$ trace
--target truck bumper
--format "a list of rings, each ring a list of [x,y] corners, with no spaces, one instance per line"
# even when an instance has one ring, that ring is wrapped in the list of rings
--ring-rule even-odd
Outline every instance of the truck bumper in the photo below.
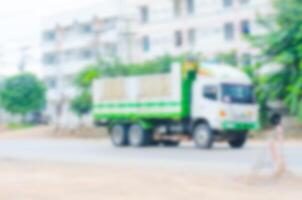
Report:
[[[226,131],[230,130],[237,131],[245,131],[254,130],[258,130],[260,127],[259,123],[255,122],[249,122],[251,123],[245,122],[223,122],[222,125],[222,129]]]

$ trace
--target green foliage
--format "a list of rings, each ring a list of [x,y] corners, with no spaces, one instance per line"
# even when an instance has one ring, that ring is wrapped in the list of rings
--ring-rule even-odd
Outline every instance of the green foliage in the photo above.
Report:
[[[7,126],[8,129],[11,130],[21,130],[34,127],[34,125],[29,123],[9,123]]]
[[[83,92],[72,100],[71,105],[71,110],[79,116],[81,117],[86,114],[88,114],[91,110],[92,106],[92,102],[91,95],[89,92],[85,91],[86,92]]]
[[[7,79],[4,83],[2,88],[0,92],[1,106],[2,107],[9,112],[16,114],[26,115],[28,113],[36,111],[42,109],[45,104],[45,88],[42,82],[37,79],[34,75],[30,74],[21,74]]]
[[[231,66],[238,66],[237,53],[234,49],[233,51],[222,53],[221,53],[216,56],[216,60],[217,62],[227,64]]]
[[[100,77],[101,75],[101,71],[100,67],[94,66],[88,66],[90,67],[86,68],[77,75],[75,79],[75,84],[77,87],[86,89],[91,87],[93,80]]]
[[[74,82],[76,86],[80,89],[81,93],[72,100],[71,105],[71,110],[80,117],[81,117],[87,114],[91,111],[92,107],[92,101],[90,91],[93,80],[98,79],[101,75],[101,68],[98,66],[88,66],[88,67],[81,71],[75,78]]]
[[[276,12],[267,18],[259,20],[262,25],[268,29],[268,33],[264,35],[251,38],[252,43],[261,50],[264,60],[261,64],[270,63],[279,63],[283,68],[276,73],[269,74],[261,78],[259,85],[263,95],[265,95],[267,100],[282,100],[289,109],[290,113],[298,117],[302,120],[302,40],[302,2],[299,0],[275,0],[274,5]]]
[[[138,75],[149,74],[162,73],[169,72],[172,63],[177,62],[182,62],[189,55],[184,55],[175,57],[167,55],[155,59],[141,63],[133,64],[124,64],[117,61],[115,63],[111,64],[107,64],[103,62],[100,62],[95,65],[100,68],[102,76],[109,77],[123,76]]]

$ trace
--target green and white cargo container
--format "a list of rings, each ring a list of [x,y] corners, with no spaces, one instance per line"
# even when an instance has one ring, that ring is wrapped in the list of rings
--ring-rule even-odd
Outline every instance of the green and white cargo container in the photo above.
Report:
[[[117,146],[129,146],[139,147],[149,145],[158,145],[175,146],[179,145],[181,141],[192,139],[198,148],[212,148],[214,141],[227,141],[233,149],[243,147],[247,139],[248,132],[258,128],[258,109],[253,92],[253,87],[251,79],[238,69],[232,67],[221,65],[215,65],[204,67],[200,67],[196,62],[187,62],[182,65],[175,63],[171,68],[170,73],[162,74],[108,78],[103,78],[95,81],[93,85],[93,114],[96,125],[107,126],[112,140],[113,144]]]

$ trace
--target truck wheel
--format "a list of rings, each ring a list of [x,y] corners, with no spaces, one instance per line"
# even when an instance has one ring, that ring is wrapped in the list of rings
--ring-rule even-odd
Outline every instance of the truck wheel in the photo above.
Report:
[[[128,145],[128,141],[127,138],[128,138],[127,133],[127,128],[125,126],[119,125],[114,125],[110,130],[110,134],[111,140],[114,146],[124,146]]]
[[[246,142],[248,137],[247,136],[248,134],[244,132],[245,133],[238,133],[232,137],[229,141],[229,145],[233,148],[235,149],[239,149],[243,147],[244,147],[244,146]]]
[[[180,142],[178,141],[163,141],[162,144],[167,147],[176,147],[180,145]]]
[[[150,131],[144,129],[139,125],[132,125],[129,130],[129,137],[128,137],[130,145],[134,147],[142,147],[150,144],[151,142],[151,135]]]
[[[193,137],[196,147],[202,149],[211,149],[213,145],[214,141],[214,137],[211,129],[207,124],[199,123],[194,128],[193,133]]]

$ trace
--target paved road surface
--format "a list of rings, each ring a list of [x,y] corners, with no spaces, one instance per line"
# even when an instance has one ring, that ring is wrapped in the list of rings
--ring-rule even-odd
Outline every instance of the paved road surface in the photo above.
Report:
[[[8,139],[4,140],[0,140],[0,160],[20,160],[44,162],[62,162],[90,164],[123,165],[138,165],[164,167],[187,167],[226,170],[231,170],[242,171],[249,170],[256,159],[265,150],[263,145],[250,144],[242,150],[233,150],[225,145],[216,145],[213,150],[201,150],[195,149],[193,145],[187,144],[177,148],[153,147],[140,149],[132,148],[116,148],[112,147],[109,141],[87,140],[64,140],[42,139]],[[291,169],[302,174],[302,146],[294,145],[287,147],[285,152]]]

